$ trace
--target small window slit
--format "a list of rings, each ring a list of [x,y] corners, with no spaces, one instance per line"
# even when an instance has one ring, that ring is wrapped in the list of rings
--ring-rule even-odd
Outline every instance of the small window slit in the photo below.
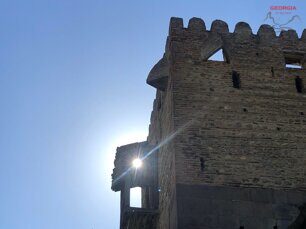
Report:
[[[201,171],[203,172],[205,168],[205,162],[203,158],[201,156],[200,161]]]
[[[232,79],[233,87],[239,89],[241,88],[241,83],[240,76],[236,71],[232,71]]]

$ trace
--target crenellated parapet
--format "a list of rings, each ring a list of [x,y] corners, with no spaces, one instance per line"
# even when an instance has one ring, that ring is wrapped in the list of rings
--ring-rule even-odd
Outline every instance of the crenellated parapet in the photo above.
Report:
[[[254,67],[259,68],[272,69],[279,77],[286,68],[286,55],[297,56],[302,66],[305,66],[306,46],[306,30],[304,30],[300,38],[295,30],[282,31],[278,36],[271,25],[261,25],[255,34],[249,24],[245,22],[238,22],[235,26],[234,31],[230,33],[228,24],[221,20],[216,20],[212,22],[210,29],[208,29],[204,21],[200,18],[191,18],[188,23],[188,27],[184,27],[184,23],[182,18],[174,17],[170,19],[169,33],[164,57],[161,60],[152,70],[148,79],[149,84],[161,90],[165,90],[167,86],[167,73],[171,72],[171,65],[176,62],[201,63],[208,60],[213,54],[222,49],[225,62],[229,64],[229,68],[233,69]]]
[[[277,37],[274,30],[271,26],[267,25],[261,25],[256,34],[253,33],[251,27],[248,23],[242,22],[238,22],[235,26],[234,32],[229,32],[228,25],[227,23],[221,20],[216,20],[212,22],[210,30],[207,30],[205,23],[202,19],[198,18],[190,18],[187,29],[184,27],[183,18],[171,18],[170,22],[169,31],[169,36],[173,38],[177,41],[179,36],[185,40],[188,39],[198,39],[198,35],[200,34],[204,37],[214,37],[210,34],[217,34],[225,40],[229,40],[235,37],[240,37],[244,39],[251,37],[259,44],[265,45],[265,43],[269,44],[273,41],[282,48],[288,48],[288,44],[292,49],[297,49],[301,50],[306,51],[305,40],[306,42],[306,34],[305,30],[300,38],[295,30],[282,31]]]
[[[227,23],[221,20],[216,20],[212,22],[210,30],[207,30],[205,22],[200,18],[191,18],[188,23],[188,27],[186,28],[184,27],[183,18],[172,17],[170,20],[169,31],[169,36],[179,35],[184,32],[211,32],[223,34],[251,35],[261,37],[269,37],[273,39],[276,35],[274,29],[269,25],[261,25],[257,33],[258,34],[253,34],[252,30],[249,24],[245,22],[238,22],[235,26],[234,33],[229,32],[229,28]],[[287,31],[282,31],[278,37],[281,40],[288,40],[292,41],[297,40],[306,40],[306,30],[303,31],[303,35],[299,38],[295,30],[289,30]]]
[[[282,31],[278,36],[272,26],[265,24],[261,25],[255,34],[250,25],[245,22],[238,22],[235,26],[234,31],[230,33],[228,24],[221,20],[216,20],[212,22],[210,29],[208,29],[204,21],[200,18],[193,17],[189,21],[187,27],[184,27],[184,23],[182,18],[172,17],[170,20],[169,33],[163,58],[153,67],[148,76],[147,81],[148,84],[162,91],[166,91],[170,75],[174,65],[181,66],[174,63],[206,64],[215,53],[222,49],[223,57],[223,63],[227,63],[228,71],[253,68],[260,69],[270,72],[274,76],[283,77],[287,64],[293,64],[297,63],[305,69],[306,60],[306,30],[304,30],[300,38],[295,30]]]

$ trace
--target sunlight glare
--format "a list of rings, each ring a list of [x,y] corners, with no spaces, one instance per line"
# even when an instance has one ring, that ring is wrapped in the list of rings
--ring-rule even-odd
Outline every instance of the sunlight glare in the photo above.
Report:
[[[108,147],[106,155],[104,152],[104,159],[102,163],[104,164],[104,168],[106,168],[109,174],[111,174],[114,167],[114,161],[116,152],[116,148],[120,146],[132,143],[145,141],[147,137],[148,134],[147,131],[144,131],[137,130],[129,132],[128,132],[119,136],[118,136],[114,139],[113,140]]]
[[[134,159],[132,163],[133,167],[137,169],[141,167],[142,166],[142,162],[141,159],[137,158],[135,159]]]

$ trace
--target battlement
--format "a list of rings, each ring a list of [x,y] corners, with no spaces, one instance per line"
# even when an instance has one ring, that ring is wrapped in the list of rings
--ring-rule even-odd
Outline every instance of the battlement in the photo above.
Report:
[[[261,25],[256,34],[253,34],[252,30],[249,24],[245,22],[238,22],[235,26],[234,33],[229,32],[228,24],[221,20],[216,20],[212,22],[210,30],[207,30],[205,23],[201,18],[194,17],[190,19],[187,28],[184,27],[183,18],[172,17],[170,20],[169,31],[169,36],[176,36],[181,34],[185,32],[197,33],[210,32],[222,34],[226,35],[229,34],[233,34],[245,36],[253,36],[266,39],[268,38],[271,39],[277,38],[283,41],[284,40],[295,42],[299,41],[306,42],[306,30],[305,28],[300,38],[295,30],[281,31],[278,37],[272,26],[265,24]]]
[[[235,26],[234,31],[230,33],[228,24],[220,20],[216,20],[212,22],[210,30],[207,29],[204,21],[199,18],[190,18],[187,29],[184,27],[182,18],[170,18],[169,34],[166,47],[166,53],[172,52],[185,53],[181,57],[186,59],[186,55],[195,60],[206,60],[217,50],[222,48],[226,53],[228,58],[243,64],[249,67],[255,63],[273,67],[283,68],[285,63],[285,59],[283,51],[290,52],[298,52],[303,54],[300,64],[304,66],[306,53],[306,28],[300,37],[295,30],[282,31],[277,35],[274,29],[270,25],[264,24],[260,26],[256,34],[254,34],[249,24],[244,22],[238,22]],[[240,60],[244,58],[249,60],[245,64]],[[179,45],[183,43],[185,45]]]
[[[278,36],[274,29],[269,25],[264,24],[259,27],[257,34],[253,34],[252,29],[248,23],[242,22],[237,23],[233,32],[229,32],[229,27],[227,23],[221,20],[216,20],[212,22],[210,30],[207,29],[204,21],[199,18],[191,18],[188,23],[188,28],[184,27],[183,19],[174,17],[170,19],[169,34],[167,41],[165,53],[163,57],[152,69],[147,79],[147,83],[156,88],[162,91],[166,90],[171,69],[176,63],[192,65],[204,65],[208,68],[227,68],[227,71],[248,71],[251,69],[260,69],[274,77],[283,78],[288,75],[301,77],[304,73],[306,68],[306,28],[300,38],[295,30],[281,31]],[[210,58],[221,49],[223,56],[223,62],[218,62],[212,63]],[[288,68],[288,65],[296,65],[296,69]]]

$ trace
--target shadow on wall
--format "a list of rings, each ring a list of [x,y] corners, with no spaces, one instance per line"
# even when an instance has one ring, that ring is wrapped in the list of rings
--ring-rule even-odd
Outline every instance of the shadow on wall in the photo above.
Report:
[[[300,213],[296,220],[287,228],[290,229],[306,229],[306,203],[303,204],[303,205],[299,207]]]

